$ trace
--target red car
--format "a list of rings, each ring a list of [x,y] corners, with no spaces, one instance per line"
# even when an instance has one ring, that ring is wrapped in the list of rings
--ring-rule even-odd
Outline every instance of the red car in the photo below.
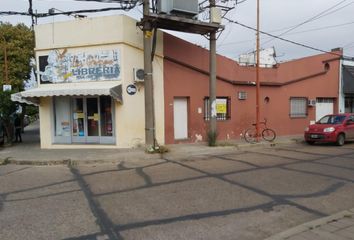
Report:
[[[350,139],[354,140],[354,113],[346,113],[344,114],[335,114],[327,115],[322,118],[314,124],[311,125],[305,129],[304,137],[306,142],[309,144],[313,144],[316,142],[330,142],[335,143],[340,146],[344,145],[345,141]]]

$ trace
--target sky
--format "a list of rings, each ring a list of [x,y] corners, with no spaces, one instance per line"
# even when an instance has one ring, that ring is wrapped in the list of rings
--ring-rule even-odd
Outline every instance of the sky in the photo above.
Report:
[[[282,38],[314,48],[326,51],[340,47],[344,48],[344,56],[354,57],[354,0],[260,0],[260,30],[275,35],[283,34]],[[256,42],[256,32],[231,22],[224,19],[222,23],[226,28],[218,35],[217,44],[217,52],[222,55],[237,60],[240,54],[254,51]],[[313,50],[261,34],[260,39],[262,48],[274,47],[279,62],[322,53],[319,51]],[[66,0],[33,0],[33,8],[39,12],[48,12],[48,9],[53,8],[63,11],[112,7],[120,7],[114,3],[107,3]],[[256,14],[257,0],[252,0],[239,1],[235,8],[227,13],[227,18],[256,29]],[[15,11],[24,12],[28,10],[28,0],[0,0],[0,11]],[[168,31],[174,35],[208,49],[209,43],[205,36]],[[142,18],[142,6],[126,11],[114,11],[95,14],[86,14],[88,17],[102,15],[125,14],[137,19]],[[0,21],[16,24],[22,22],[30,27],[31,21],[30,17],[20,16],[8,16],[0,15]],[[50,17],[38,19],[38,24],[49,23],[55,21],[73,20],[73,17],[61,16]],[[222,4],[222,0],[216,0],[217,4]],[[233,6],[230,0],[228,6]],[[203,20],[203,14],[198,17]]]

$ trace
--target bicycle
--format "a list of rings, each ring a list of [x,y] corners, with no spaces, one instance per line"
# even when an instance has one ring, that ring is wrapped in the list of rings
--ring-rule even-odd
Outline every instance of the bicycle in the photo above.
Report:
[[[260,130],[261,132],[258,137],[262,137],[265,140],[270,142],[274,140],[276,138],[276,134],[274,130],[267,127],[267,119],[264,119],[264,122],[260,122],[260,125],[264,125],[263,126],[262,130]],[[255,143],[257,140],[257,133],[256,124],[252,124],[254,127],[247,129],[244,133],[244,138],[246,142],[251,143]]]

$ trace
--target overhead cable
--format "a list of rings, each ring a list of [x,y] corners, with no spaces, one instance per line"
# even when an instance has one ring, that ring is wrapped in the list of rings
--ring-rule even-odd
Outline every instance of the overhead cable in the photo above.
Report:
[[[336,28],[345,26],[354,24],[354,21],[350,21],[352,22],[347,22],[339,24],[333,25],[324,26],[322,27],[309,29],[286,34],[284,35],[294,35],[304,33],[317,31],[330,29],[331,28]],[[218,44],[219,47],[222,46],[238,44],[252,41],[252,39],[247,39],[249,40],[242,40],[235,42],[231,42],[222,44]],[[273,32],[277,32],[275,31],[270,31],[269,33]]]
[[[349,5],[354,3],[354,1],[352,1],[349,3],[339,8],[335,9],[338,6],[347,1],[348,0],[343,0],[328,8],[312,17],[294,26],[289,29],[278,35],[276,36],[282,36],[291,31],[305,24],[313,21],[328,15],[338,11]],[[267,41],[262,44],[264,45],[274,40],[275,39],[271,39]]]
[[[342,57],[342,56],[345,57],[341,54],[339,54],[334,52],[326,51],[322,49],[310,46],[297,42],[274,35],[263,31],[258,31],[261,33],[268,36],[284,41],[295,45],[299,46],[316,51],[324,53],[326,53]],[[226,20],[230,22],[241,26],[248,29],[255,31],[257,31],[257,29],[244,24],[227,18],[225,18]]]
[[[81,10],[69,11],[41,13],[32,13],[26,12],[6,11],[0,11],[0,15],[14,15],[33,16],[39,18],[44,17],[48,17],[56,15],[73,15],[83,13],[92,13],[108,11],[119,10],[129,10],[135,7],[136,6],[132,7],[115,7],[111,8],[91,9]]]

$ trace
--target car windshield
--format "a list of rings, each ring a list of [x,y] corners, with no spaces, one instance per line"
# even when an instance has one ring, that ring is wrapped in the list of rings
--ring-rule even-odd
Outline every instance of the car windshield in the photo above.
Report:
[[[347,117],[344,115],[328,115],[320,119],[317,123],[322,124],[342,124],[344,120]]]

